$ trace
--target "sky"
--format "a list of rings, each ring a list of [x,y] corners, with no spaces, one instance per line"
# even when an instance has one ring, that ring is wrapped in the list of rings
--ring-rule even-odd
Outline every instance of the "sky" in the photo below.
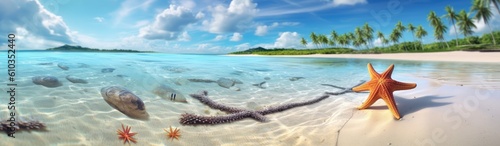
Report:
[[[421,25],[426,29],[429,35],[423,39],[424,43],[431,43],[435,41],[432,32],[432,28],[426,18],[430,11],[434,11],[440,16],[445,14],[444,8],[448,5],[452,6],[457,13],[462,9],[469,12],[472,0],[78,0],[0,0],[0,34],[4,35],[6,40],[8,34],[12,33],[16,35],[16,49],[43,49],[60,46],[65,44],[104,49],[128,49],[154,51],[172,53],[184,53],[217,54],[244,50],[260,46],[267,48],[315,48],[312,44],[305,46],[299,43],[302,37],[310,42],[309,36],[311,32],[318,34],[329,34],[333,30],[340,34],[351,32],[357,27],[367,23],[374,28],[375,32],[382,31],[387,37],[398,21],[402,21],[404,25],[411,23],[416,26]],[[475,20],[478,27],[474,29],[475,35],[482,35],[491,31],[484,22]],[[494,16],[490,22],[490,26],[495,30],[500,30],[500,16],[496,9],[492,9]],[[448,40],[455,38],[455,32],[450,29],[444,37]],[[411,32],[405,32],[402,41],[409,41],[413,39]],[[443,21],[449,28],[454,27],[443,17]],[[374,39],[372,43],[380,46],[380,40]],[[1,49],[7,49],[7,43],[2,43]]]

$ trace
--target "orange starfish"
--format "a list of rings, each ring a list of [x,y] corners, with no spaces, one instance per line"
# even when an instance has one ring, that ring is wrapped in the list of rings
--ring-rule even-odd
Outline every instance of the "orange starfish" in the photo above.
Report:
[[[393,64],[388,67],[384,73],[380,74],[375,71],[370,63],[368,63],[368,69],[371,79],[371,80],[362,85],[353,88],[352,90],[356,92],[365,91],[369,90],[370,94],[366,100],[362,105],[357,108],[360,109],[365,109],[372,105],[376,101],[381,98],[385,101],[391,111],[393,115],[396,119],[400,119],[400,115],[393,96],[393,92],[399,90],[405,90],[412,89],[416,87],[416,83],[405,83],[396,81],[391,78],[392,73],[394,68]]]
[[[130,143],[129,141],[133,141],[131,142],[136,143],[136,140],[132,137],[138,133],[134,133],[130,132],[131,128],[131,127],[126,126],[126,127],[125,129],[122,123],[122,127],[123,131],[122,131],[118,129],[117,132],[119,136],[120,141],[121,140],[124,140],[124,144],[127,143],[131,144]]]
[[[167,132],[167,137],[171,139],[172,142],[174,138],[178,140],[178,139],[181,135],[180,134],[180,129],[174,128],[176,129],[172,129],[171,125],[169,131],[166,130],[168,129],[164,129],[165,132]]]

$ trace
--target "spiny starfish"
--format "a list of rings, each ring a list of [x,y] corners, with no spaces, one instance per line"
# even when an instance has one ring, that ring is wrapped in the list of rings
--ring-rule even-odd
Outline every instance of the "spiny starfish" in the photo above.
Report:
[[[393,115],[397,120],[401,118],[393,96],[393,92],[399,90],[405,90],[412,89],[416,87],[416,83],[405,83],[396,81],[391,78],[392,73],[394,68],[394,64],[392,64],[381,74],[377,73],[369,62],[367,66],[371,79],[371,80],[359,86],[352,88],[352,90],[356,92],[365,91],[369,90],[370,94],[366,100],[362,105],[357,108],[360,109],[365,109],[372,105],[376,101],[381,98],[385,101],[391,111]]]
[[[174,130],[170,125],[170,128],[168,132],[167,129],[164,129],[165,132],[167,132],[167,136],[172,142],[174,138],[178,140],[178,139],[181,135],[180,134],[180,129],[175,128]]]
[[[125,128],[122,123],[122,127],[123,131],[122,131],[118,129],[117,132],[119,136],[120,141],[121,140],[124,140],[124,144],[127,143],[131,144],[130,143],[129,141],[133,141],[131,142],[136,143],[136,140],[132,137],[138,133],[134,133],[130,132],[131,128],[132,127],[126,126],[126,128]]]

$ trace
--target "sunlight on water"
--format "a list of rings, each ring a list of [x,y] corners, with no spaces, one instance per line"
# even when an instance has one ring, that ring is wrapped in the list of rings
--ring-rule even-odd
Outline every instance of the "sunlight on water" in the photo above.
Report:
[[[224,114],[219,111],[211,109],[192,99],[188,95],[204,90],[209,91],[209,96],[218,102],[241,108],[263,107],[307,100],[321,95],[326,91],[337,91],[338,89],[320,85],[329,84],[346,87],[352,86],[362,80],[369,80],[366,64],[370,62],[378,72],[382,72],[391,64],[395,63],[394,78],[406,82],[412,82],[406,77],[414,77],[430,79],[456,85],[500,88],[500,68],[498,64],[454,63],[370,60],[354,59],[243,57],[208,55],[177,55],[154,53],[135,54],[129,53],[68,53],[46,52],[18,52],[17,57],[16,76],[18,113],[24,116],[32,115],[46,124],[50,131],[46,132],[20,132],[18,135],[31,141],[14,141],[20,145],[39,144],[48,145],[52,144],[73,145],[95,145],[105,141],[109,145],[120,145],[115,132],[121,122],[133,126],[133,131],[139,132],[143,141],[148,141],[150,145],[161,145],[168,142],[160,137],[164,135],[161,129],[171,125],[182,128],[184,139],[194,138],[206,140],[208,145],[218,145],[222,143],[211,138],[216,137],[228,137],[229,142],[234,141],[250,144],[275,144],[279,141],[293,141],[297,137],[308,139],[319,138],[331,143],[335,141],[334,136],[321,136],[321,133],[336,131],[349,116],[351,109],[361,101],[365,95],[355,94],[347,94],[336,96],[316,104],[298,108],[268,116],[271,122],[262,123],[252,120],[244,120],[218,127],[182,127],[178,121],[180,114],[188,112],[197,114],[214,115]],[[139,96],[144,102],[151,117],[147,122],[130,119],[106,104],[99,93],[100,89],[107,86],[123,86]],[[171,102],[156,95],[151,91],[160,84],[166,84],[182,93],[188,100],[188,104]],[[242,91],[220,87],[215,83],[200,83],[190,82],[189,79],[203,79],[216,81],[220,78],[236,79],[244,83],[234,85]],[[63,85],[56,88],[49,88],[34,84],[31,79],[36,76],[56,76]],[[86,80],[88,84],[71,83],[65,78],[69,75]],[[2,92],[6,92],[7,77],[2,77],[0,81],[3,85]],[[278,139],[261,139],[259,135],[274,135]],[[0,112],[3,118],[8,112],[7,108],[1,108]],[[176,144],[183,145],[195,144],[185,140]],[[271,130],[259,131],[259,125],[261,129],[267,127],[277,127]],[[248,141],[248,132],[252,136],[256,136],[254,141]],[[13,140],[1,141],[0,145],[7,145]],[[264,82],[263,89],[253,85]],[[113,68],[113,72],[104,72],[105,68]],[[0,70],[7,71],[6,65],[1,65]],[[67,66],[70,69],[64,70],[57,66]],[[7,103],[8,98],[2,98],[1,103]],[[316,128],[314,133],[308,130]],[[0,56],[6,56],[3,51]]]

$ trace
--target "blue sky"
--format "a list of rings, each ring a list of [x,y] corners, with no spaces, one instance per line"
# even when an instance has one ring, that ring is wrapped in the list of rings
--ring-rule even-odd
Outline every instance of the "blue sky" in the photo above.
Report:
[[[430,33],[424,40],[425,43],[433,42],[432,30],[426,19],[430,11],[434,10],[439,15],[444,15],[444,6],[451,5],[457,13],[462,9],[469,10],[472,2],[468,0],[320,0],[104,0],[100,1],[96,0],[77,1],[67,0],[1,0],[0,5],[0,34],[16,33],[18,49],[43,49],[68,44],[85,46],[94,48],[148,50],[173,53],[224,53],[262,46],[267,48],[286,47],[303,48],[299,41],[302,36],[309,41],[309,35],[312,31],[318,34],[328,34],[333,30],[340,34],[353,31],[356,27],[368,22],[376,30],[388,35],[395,25],[400,19],[406,26],[409,22],[416,26],[421,25]],[[491,9],[495,16],[490,23],[495,30],[500,28],[500,17],[496,10]],[[477,21],[476,36],[490,31],[483,22]],[[455,37],[454,33],[451,28],[445,37],[450,40]],[[407,32],[402,40],[412,40],[411,33]],[[448,26],[452,28],[448,21],[444,20]],[[379,44],[378,40],[374,40],[374,44]],[[1,47],[6,48],[5,42]],[[315,47],[309,44],[308,48]]]

